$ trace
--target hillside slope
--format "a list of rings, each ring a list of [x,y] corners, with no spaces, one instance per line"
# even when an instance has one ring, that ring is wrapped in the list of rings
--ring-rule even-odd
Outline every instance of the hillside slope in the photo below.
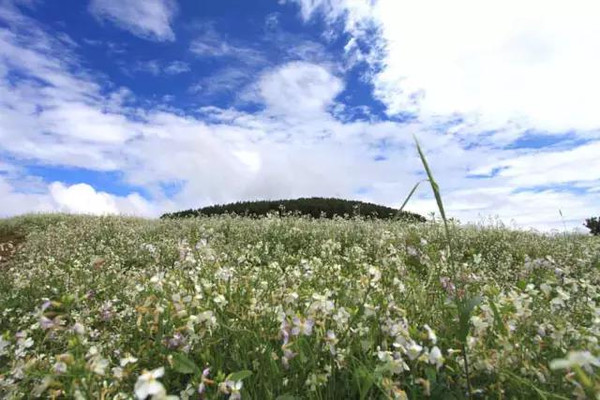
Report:
[[[600,389],[599,375],[600,238],[580,235],[549,236],[500,228],[453,227],[452,257],[448,253],[443,226],[435,223],[406,224],[374,219],[242,218],[226,215],[204,218],[153,220],[135,218],[50,215],[35,215],[0,221],[0,232],[21,232],[25,240],[0,268],[0,398],[131,398],[149,388],[191,399],[201,389],[205,399],[239,398],[252,399],[464,398],[467,387],[463,351],[468,353],[470,382],[476,398],[534,399],[593,398]],[[582,365],[574,376],[563,368]]]

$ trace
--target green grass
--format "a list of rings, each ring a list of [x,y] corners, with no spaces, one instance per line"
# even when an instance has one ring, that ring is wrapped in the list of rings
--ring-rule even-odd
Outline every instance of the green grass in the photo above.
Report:
[[[34,391],[44,397],[133,398],[143,372],[163,367],[165,374],[158,379],[167,394],[193,398],[219,399],[240,397],[252,399],[423,398],[465,398],[468,393],[463,351],[467,351],[473,398],[572,398],[577,395],[593,397],[598,389],[597,369],[592,365],[599,355],[600,238],[580,235],[554,236],[494,227],[447,225],[439,223],[411,224],[372,220],[313,220],[295,217],[248,219],[228,216],[183,220],[149,220],[120,217],[37,215],[0,221],[0,231],[17,231],[27,236],[19,252],[0,268],[0,398],[29,398]],[[571,362],[572,377],[566,369],[550,370],[551,360],[566,358],[569,351],[590,352],[588,362]],[[462,325],[460,306],[465,294],[481,296]],[[452,236],[452,259],[448,253],[448,231]],[[121,365],[130,356],[137,361]],[[201,382],[206,390],[197,393]]]

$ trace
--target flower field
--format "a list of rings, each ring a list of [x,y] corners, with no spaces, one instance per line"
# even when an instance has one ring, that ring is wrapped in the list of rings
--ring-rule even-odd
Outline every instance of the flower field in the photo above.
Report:
[[[170,398],[193,399],[402,399],[439,398],[550,399],[595,398],[600,391],[600,238],[569,234],[547,235],[509,230],[501,226],[450,227],[451,243],[447,242],[443,225],[434,223],[410,224],[387,221],[354,219],[313,220],[297,217],[249,219],[227,216],[181,220],[148,220],[120,217],[42,215],[0,220],[0,231],[26,233],[15,253],[0,260],[0,397],[10,399],[33,398],[119,399]]]

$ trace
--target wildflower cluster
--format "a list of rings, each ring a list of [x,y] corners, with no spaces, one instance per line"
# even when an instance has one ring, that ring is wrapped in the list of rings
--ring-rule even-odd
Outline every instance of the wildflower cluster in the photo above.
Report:
[[[28,234],[16,253],[1,262],[0,273],[0,398],[50,397],[55,398],[180,399],[301,398],[465,398],[469,382],[474,395],[485,398],[595,397],[600,391],[600,264],[600,239],[592,236],[541,235],[495,227],[453,227],[453,249],[449,254],[443,225],[432,223],[413,225],[399,222],[356,219],[313,220],[299,217],[271,217],[250,219],[227,216],[181,220],[146,220],[118,217],[42,215],[10,219],[11,226],[18,226]],[[467,359],[470,378],[464,374]]]

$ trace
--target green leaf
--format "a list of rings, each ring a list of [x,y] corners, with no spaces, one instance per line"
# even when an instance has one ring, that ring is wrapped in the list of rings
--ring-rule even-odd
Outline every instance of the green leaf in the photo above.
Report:
[[[360,395],[359,397],[361,400],[366,398],[371,388],[375,382],[375,377],[373,373],[364,367],[360,366],[355,372],[354,376],[357,383],[359,387],[359,391]]]
[[[472,297],[467,300],[465,310],[463,311],[467,312],[469,316],[475,307],[482,303],[483,300],[482,296],[478,295],[473,297]]]
[[[183,374],[192,374],[196,373],[200,370],[193,361],[188,358],[185,354],[181,353],[176,353],[173,357],[174,364],[173,366],[176,371]]]
[[[242,371],[235,372],[230,374],[227,378],[227,380],[237,381],[241,381],[251,376],[252,375],[252,371],[248,370],[240,370]]]
[[[471,314],[474,308],[482,302],[482,296],[475,296],[464,300],[459,304],[459,340],[463,343],[465,343],[470,330],[470,320]]]
[[[505,325],[504,324],[499,311],[497,307],[494,302],[490,299],[488,301],[493,312],[494,316],[495,324],[496,328],[501,334],[506,335],[507,335],[507,330]]]
[[[427,366],[425,369],[425,373],[428,381],[432,384],[435,384],[437,381],[437,374],[436,369],[430,366]]]

